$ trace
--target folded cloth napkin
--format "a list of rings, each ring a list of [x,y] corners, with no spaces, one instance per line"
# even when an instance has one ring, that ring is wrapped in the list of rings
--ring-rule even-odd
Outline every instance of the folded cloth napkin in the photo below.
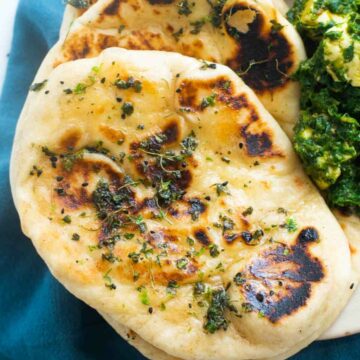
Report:
[[[144,359],[139,353],[118,336],[97,313],[70,294],[53,278],[29,240],[22,235],[18,217],[12,202],[8,177],[9,158],[16,124],[28,90],[37,69],[46,53],[56,40],[64,8],[63,0],[22,0],[19,5],[15,23],[14,35],[7,73],[0,104],[0,241],[1,245],[0,264],[0,360],[7,359],[35,360],[48,359],[74,360],[105,359],[109,358],[125,360]],[[293,360],[317,360],[321,359],[334,360],[343,359],[347,360],[360,359],[360,335],[332,341],[317,342],[293,357]]]

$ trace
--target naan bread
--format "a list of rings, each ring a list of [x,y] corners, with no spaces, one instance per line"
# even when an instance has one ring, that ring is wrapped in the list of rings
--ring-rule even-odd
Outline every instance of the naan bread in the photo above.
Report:
[[[67,4],[65,12],[65,16],[66,20],[70,19],[75,20],[76,18],[81,16],[86,10],[86,8],[77,8],[71,5],[71,4]],[[292,1],[276,0],[271,0],[271,1],[276,9],[286,18],[286,14],[289,9],[289,5],[288,4]],[[89,7],[97,2],[97,0],[92,0],[88,2]],[[69,27],[65,27],[67,32]],[[70,26],[71,22],[69,22]]]
[[[242,78],[256,93],[265,106],[280,123],[287,133],[291,134],[299,112],[299,85],[288,78],[305,57],[303,45],[299,36],[291,24],[277,11],[270,0],[225,1],[222,8],[215,0],[213,7],[208,0],[201,0],[194,2],[187,1],[111,0],[100,0],[77,20],[73,22],[70,30],[65,39],[53,64],[54,67],[61,63],[81,58],[97,56],[104,48],[116,46],[129,49],[173,51],[214,62],[226,64],[236,71]],[[69,18],[73,18],[77,11],[73,9]]]
[[[346,235],[349,240],[350,246],[350,250],[352,259],[353,267],[359,278],[360,276],[360,221],[359,216],[353,215],[348,215],[344,214],[339,211],[333,211],[342,228]]]
[[[25,234],[29,236],[54,275],[75,295],[103,314],[110,314],[112,323],[130,328],[150,345],[178,359],[256,359],[285,358],[308,344],[329,326],[344,306],[352,291],[353,283],[348,246],[345,236],[319,194],[304,174],[287,138],[250,89],[227,67],[204,68],[202,62],[176,54],[108,49],[100,57],[62,64],[52,72],[43,88],[30,94],[17,130],[11,166],[12,191]]]
[[[335,214],[350,242],[350,246],[352,258],[353,265],[356,272],[360,277],[360,223],[358,217],[354,216],[345,216],[339,212],[335,212]],[[77,10],[70,6],[67,7],[64,19],[67,19],[67,22],[63,22],[69,24],[65,28],[67,33],[71,23],[78,17],[83,14],[84,10]],[[284,17],[289,9],[289,5],[292,6],[291,1],[286,2],[282,0],[272,0],[275,7]],[[126,333],[125,329],[122,333]],[[292,128],[292,124],[289,128]],[[91,2],[95,3],[96,1]]]
[[[181,360],[178,358],[174,357],[155,347],[141,338],[139,335],[120,324],[120,323],[113,320],[112,316],[102,313],[100,313],[107,322],[112,326],[115,331],[131,345],[137,349],[144,356],[149,359],[158,360]]]

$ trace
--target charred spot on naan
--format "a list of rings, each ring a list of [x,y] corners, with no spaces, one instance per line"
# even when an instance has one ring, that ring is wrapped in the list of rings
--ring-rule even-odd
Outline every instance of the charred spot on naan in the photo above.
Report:
[[[120,45],[126,49],[139,50],[151,50],[170,51],[174,51],[173,45],[172,47],[169,41],[160,33],[147,30],[134,30],[121,40]]]
[[[246,123],[240,125],[240,130],[239,132],[242,139],[241,144],[245,145],[246,154],[250,157],[285,157],[284,153],[274,144],[273,139],[273,132],[267,124],[263,121],[261,119],[255,108],[249,105],[250,109],[248,119]]]
[[[179,154],[177,155],[168,148],[172,145],[178,145],[182,129],[179,120],[171,120],[163,129],[161,132],[146,137],[141,141],[134,142],[130,144],[130,151],[133,163],[138,173],[148,181],[160,192],[167,186],[169,191],[176,195],[176,200],[181,200],[192,180],[192,174],[190,169],[191,161],[191,155],[185,159]]]
[[[106,15],[113,15],[117,14],[120,6],[121,0],[113,0],[110,4],[105,7],[102,13]],[[123,0],[121,1],[124,2]]]
[[[202,245],[208,247],[212,242],[205,228],[198,228],[193,231],[193,234],[196,240]]]
[[[218,77],[206,80],[202,80],[198,79],[194,80],[183,80],[179,85],[176,91],[181,109],[185,111],[198,112],[203,112],[206,108],[203,103],[204,98],[200,98],[200,93],[209,96],[213,96],[215,103],[219,103],[227,106],[232,109],[237,110],[248,107],[248,101],[245,94],[236,94],[233,86],[231,80],[224,76],[218,76]]]
[[[260,256],[255,258],[252,262],[245,270],[238,273],[238,289],[247,302],[242,305],[247,311],[256,311],[273,323],[277,322],[281,319],[292,314],[305,305],[310,297],[312,288],[325,277],[325,270],[320,260],[312,255],[309,248],[314,243],[319,241],[319,235],[316,229],[310,227],[302,229],[297,237],[296,244],[292,246],[278,245],[264,251]]]
[[[278,156],[283,157],[284,155],[279,151],[274,149],[273,143],[271,139],[271,135],[270,130],[258,131],[251,132],[249,129],[252,126],[249,124],[241,127],[240,133],[246,148],[247,155],[251,157],[269,157]]]
[[[118,41],[116,37],[111,35],[99,34],[96,35],[90,31],[85,31],[80,34],[75,32],[75,33],[70,35],[67,40],[64,44],[62,50],[63,55],[61,59],[57,59],[52,66],[56,67],[61,64],[69,61],[86,58],[90,57],[95,56],[103,50],[110,47],[114,47],[118,46]]]
[[[169,5],[175,2],[175,0],[145,0],[147,1],[152,5]]]
[[[113,186],[121,186],[124,177],[110,165],[107,163],[100,160],[88,159],[82,159],[80,158],[73,163],[71,171],[65,170],[63,167],[58,169],[56,179],[62,179],[57,181],[54,190],[57,202],[64,208],[68,210],[77,210],[83,207],[91,206],[93,202],[91,191],[88,190],[88,186],[91,185],[92,179],[92,175],[101,173],[104,177],[108,179]]]
[[[94,41],[94,34],[90,33],[83,33],[79,36],[77,33],[70,35],[66,42],[64,44],[62,48],[63,58],[55,61],[54,66],[55,67],[65,62],[78,59],[84,58],[90,55],[91,49],[93,45]]]
[[[232,57],[227,60],[226,64],[239,74],[246,83],[253,89],[258,92],[269,91],[284,87],[289,80],[289,75],[294,66],[294,56],[292,46],[282,32],[281,29],[275,29],[272,25],[267,23],[267,17],[256,8],[252,8],[247,4],[238,3],[224,11],[223,17],[227,33],[234,39],[237,46]],[[252,11],[253,17],[247,17],[249,22],[243,25],[243,17],[239,16],[239,12],[243,12],[247,14]]]
[[[183,80],[176,91],[178,98],[180,109],[187,112],[204,112],[208,107],[203,105],[203,101],[209,97],[213,97],[215,104],[221,103],[230,109],[238,111],[242,109],[246,110],[249,114],[246,122],[241,124],[239,134],[245,147],[247,155],[251,157],[284,157],[283,153],[275,146],[272,139],[274,134],[266,123],[262,121],[254,105],[249,100],[246,94],[236,94],[231,81],[222,76],[214,79],[204,80]],[[205,94],[208,96],[201,98],[200,94]]]
[[[179,47],[180,46],[172,45],[170,50],[169,51],[179,52],[179,51],[184,55],[201,59],[202,58],[206,58],[207,61],[214,62],[219,62],[219,59],[213,56],[211,52],[207,49],[207,45],[205,44],[203,40],[196,38],[192,39],[191,37],[189,42],[186,42],[186,39],[182,39],[180,50]],[[174,31],[170,32],[169,31],[169,35],[173,36]]]
[[[138,152],[141,148],[146,147],[152,151],[152,152],[161,150],[164,146],[178,143],[180,139],[181,133],[181,126],[178,119],[171,119],[166,126],[164,126],[162,130],[152,135],[147,136],[140,141],[132,142],[130,145],[130,150],[133,154],[133,155],[137,157],[141,157]],[[147,150],[143,149],[144,153]]]
[[[59,146],[60,144],[59,150],[60,152],[64,152],[73,151],[78,145],[82,137],[82,132],[80,129],[74,128],[70,129],[63,134],[59,141]]]

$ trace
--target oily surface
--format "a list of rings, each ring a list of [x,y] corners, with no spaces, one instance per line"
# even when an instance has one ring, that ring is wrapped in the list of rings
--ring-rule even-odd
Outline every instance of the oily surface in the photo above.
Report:
[[[63,65],[56,69],[42,89],[31,94],[18,129],[12,161],[12,188],[24,231],[30,237],[56,277],[73,293],[120,324],[136,332],[147,342],[175,357],[208,359],[269,358],[294,352],[316,338],[333,320],[350,296],[351,274],[349,253],[345,237],[321,198],[301,171],[287,138],[249,89],[228,69],[218,65],[215,69],[203,67],[204,63],[175,54],[143,53],[111,49],[98,58]],[[332,301],[325,301],[331,293]]]
[[[274,7],[271,1],[228,1],[211,3],[205,0],[195,2],[181,1],[172,1],[162,2],[133,0],[127,1],[116,1],[104,0],[98,2],[70,26],[70,30],[63,42],[59,54],[53,62],[53,66],[76,59],[97,56],[103,49],[115,46],[130,49],[172,51],[199,58],[228,65],[255,91],[265,106],[277,119],[288,134],[292,134],[292,128],[298,115],[298,85],[289,78],[305,55],[300,38],[292,26]],[[71,10],[72,17],[80,14]]]

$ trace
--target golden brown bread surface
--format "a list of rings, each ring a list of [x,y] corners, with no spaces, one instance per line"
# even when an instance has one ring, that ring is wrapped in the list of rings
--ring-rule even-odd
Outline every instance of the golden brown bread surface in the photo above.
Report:
[[[11,169],[12,190],[24,232],[29,236],[55,276],[74,294],[101,312],[111,315],[111,320],[136,332],[145,341],[171,356],[184,359],[244,359],[283,358],[311,342],[333,321],[351,294],[352,277],[349,252],[345,236],[320,196],[302,171],[288,139],[247,86],[229,69],[220,65],[204,68],[203,62],[176,54],[108,49],[100,57],[62,64],[50,74],[43,89],[30,94],[17,130]]]
[[[200,0],[195,2],[180,1],[116,0],[100,0],[73,23],[52,66],[76,59],[97,56],[103,49],[116,46],[128,49],[172,51],[202,59],[227,65],[235,71],[256,93],[265,106],[279,122],[288,134],[292,134],[292,128],[298,115],[299,105],[299,92],[298,85],[290,80],[290,76],[305,57],[302,41],[292,26],[273,5],[269,0],[226,1],[221,5],[215,1]]]

